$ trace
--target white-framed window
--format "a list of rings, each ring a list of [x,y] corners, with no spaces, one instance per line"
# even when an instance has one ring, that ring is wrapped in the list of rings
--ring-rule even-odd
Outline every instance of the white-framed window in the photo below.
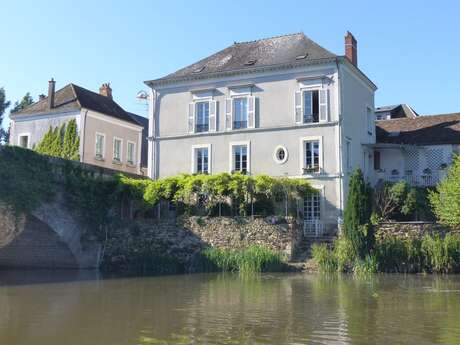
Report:
[[[347,172],[351,172],[352,168],[352,143],[351,139],[347,138],[346,141],[346,168]]]
[[[113,161],[120,163],[122,160],[122,144],[123,142],[121,138],[114,137],[113,142]]]
[[[246,174],[250,171],[250,142],[246,141],[247,142],[238,142],[230,143],[230,170],[233,174],[233,172],[238,172]]]
[[[319,90],[305,90],[302,92],[303,102],[303,123],[315,123],[319,122]]]
[[[215,132],[217,129],[217,101],[213,100],[212,96],[200,97],[194,95],[194,99],[188,106],[188,133],[194,133]]]
[[[301,168],[302,174],[316,174],[321,172],[323,166],[322,155],[322,137],[306,137],[300,139],[301,150],[300,148],[301,156]]]
[[[136,163],[135,157],[136,153],[136,145],[134,142],[128,141],[127,142],[127,163],[131,165],[135,165]]]
[[[295,93],[295,122],[298,124],[303,124],[325,122],[329,121],[328,106],[328,96],[329,92],[326,88],[319,86],[312,87],[306,87],[301,89]]]
[[[241,92],[231,91],[231,97],[226,100],[226,125],[225,123],[226,130],[236,130],[256,127],[256,97],[251,94],[251,88],[243,90],[245,92]]]
[[[367,108],[366,106],[366,112],[367,130],[369,135],[373,135],[374,130],[375,126],[374,116],[372,108],[368,106]]]
[[[233,124],[232,128],[235,129],[243,129],[248,127],[248,97],[237,97],[233,98]]]
[[[280,164],[284,164],[287,161],[288,157],[288,152],[285,146],[280,145],[276,147],[274,152],[273,157],[276,163]]]
[[[23,133],[25,134],[20,134],[18,137],[18,146],[22,147],[23,148],[30,148],[30,134],[28,133]]]
[[[195,103],[195,132],[197,133],[204,132],[208,132],[209,130],[209,118],[210,102],[208,101],[199,101]]]
[[[105,156],[105,134],[101,133],[96,133],[95,140],[95,155],[96,159],[103,159]]]
[[[211,146],[212,145],[208,144],[203,145],[192,145],[192,165],[191,169],[192,173],[199,174],[211,174]]]

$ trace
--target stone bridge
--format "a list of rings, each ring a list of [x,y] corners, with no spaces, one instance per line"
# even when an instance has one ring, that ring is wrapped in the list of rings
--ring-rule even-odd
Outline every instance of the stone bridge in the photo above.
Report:
[[[0,268],[56,268],[87,269],[99,267],[101,251],[101,245],[95,241],[82,243],[81,237],[82,233],[82,226],[66,208],[62,195],[58,195],[51,203],[43,204],[31,214],[16,217],[11,209],[0,203]]]

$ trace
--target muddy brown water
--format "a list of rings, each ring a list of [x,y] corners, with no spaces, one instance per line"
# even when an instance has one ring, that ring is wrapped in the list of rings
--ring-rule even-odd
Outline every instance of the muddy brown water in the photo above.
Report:
[[[52,345],[211,344],[370,344],[381,345],[404,344],[460,344],[460,276],[378,275],[365,279],[357,279],[350,276],[326,276],[318,274],[266,274],[256,277],[243,277],[232,274],[203,274],[132,278],[102,278],[97,272],[37,271],[0,271],[0,345]]]

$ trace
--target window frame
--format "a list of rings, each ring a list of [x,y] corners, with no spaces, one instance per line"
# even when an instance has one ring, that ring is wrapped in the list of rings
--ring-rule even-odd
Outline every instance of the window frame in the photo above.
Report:
[[[31,144],[30,140],[31,136],[31,133],[27,132],[26,133],[22,133],[18,135],[17,144],[20,147],[24,148],[29,149],[31,148]],[[23,137],[27,137],[27,147],[22,146],[21,144],[21,140]]]
[[[208,153],[208,169],[207,174],[212,174],[212,145],[210,144],[200,144],[198,145],[192,145],[191,150],[191,173],[194,174],[198,174],[197,163],[196,158],[197,160],[197,154],[196,154],[198,149],[207,149]]]
[[[246,153],[247,157],[246,162],[246,174],[250,175],[251,173],[251,142],[249,141],[238,141],[234,142],[230,142],[229,145],[229,173],[235,172],[236,171],[234,165],[233,152],[234,152],[233,148],[236,146],[246,146]]]
[[[123,139],[115,136],[113,138],[113,144],[112,149],[113,147],[112,155],[112,159],[114,163],[122,163],[123,161]],[[115,156],[115,142],[118,141],[120,142],[120,157],[118,160]]]
[[[94,153],[95,159],[100,160],[104,160],[106,156],[106,137],[105,133],[97,132],[95,134],[95,151]],[[100,157],[98,157],[97,140],[98,136],[101,136],[102,138],[102,153]]]
[[[204,99],[195,99],[194,102],[194,133],[206,133],[210,132],[210,115],[211,99],[206,98]],[[198,131],[197,129],[198,123],[198,105],[200,104],[207,104],[207,130],[202,131]]]
[[[324,169],[323,164],[324,164],[323,157],[323,136],[310,136],[308,137],[304,137],[300,138],[300,150],[299,148],[300,156],[299,162],[300,164],[300,176],[312,176],[322,174]],[[306,164],[306,142],[315,142],[317,141],[319,145],[318,156],[318,163],[319,167],[317,172],[309,172],[305,173],[303,169],[306,169],[305,162]]]
[[[321,222],[324,221],[325,209],[326,206],[325,201],[325,189],[324,185],[312,185],[312,189],[314,189],[319,198],[318,202],[319,204],[319,218],[315,220],[317,220]],[[304,211],[303,220],[307,220],[305,212],[305,199],[303,199],[303,213]]]
[[[319,86],[312,86],[310,87],[304,87],[300,89],[301,94],[301,98],[302,120],[302,124],[317,124],[321,122],[320,119],[320,90],[323,88]],[[313,121],[307,122],[305,120],[306,115],[305,114],[305,93],[307,92],[311,92],[311,116],[312,120],[314,117],[313,108],[314,110],[313,99],[313,92],[317,91],[317,100],[318,102],[317,107],[318,111],[317,116],[317,121]]]
[[[127,164],[132,166],[136,166],[136,143],[132,141],[128,140],[127,141],[126,159]],[[133,147],[133,157],[132,161],[129,161],[129,151],[130,143]]]
[[[248,129],[249,117],[249,96],[251,95],[235,95],[231,97],[232,103],[232,130],[241,130]],[[245,99],[246,103],[246,126],[244,127],[235,128],[235,122],[236,115],[235,111],[236,109],[235,105],[235,101],[240,99]]]
[[[275,149],[273,154],[273,158],[276,163],[281,165],[282,164],[286,163],[286,162],[288,159],[289,155],[288,151],[286,147],[282,145],[278,145]],[[281,161],[278,157],[278,153],[280,150],[284,150],[285,154],[285,156]]]

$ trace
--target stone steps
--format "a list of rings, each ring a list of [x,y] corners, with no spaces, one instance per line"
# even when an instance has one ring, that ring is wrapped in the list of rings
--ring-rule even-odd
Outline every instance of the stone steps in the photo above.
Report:
[[[312,245],[316,243],[318,244],[325,243],[329,246],[332,246],[333,242],[337,236],[333,235],[323,235],[318,237],[310,236],[305,236],[298,242],[291,261],[294,262],[304,262],[310,258],[311,258],[311,249]]]

